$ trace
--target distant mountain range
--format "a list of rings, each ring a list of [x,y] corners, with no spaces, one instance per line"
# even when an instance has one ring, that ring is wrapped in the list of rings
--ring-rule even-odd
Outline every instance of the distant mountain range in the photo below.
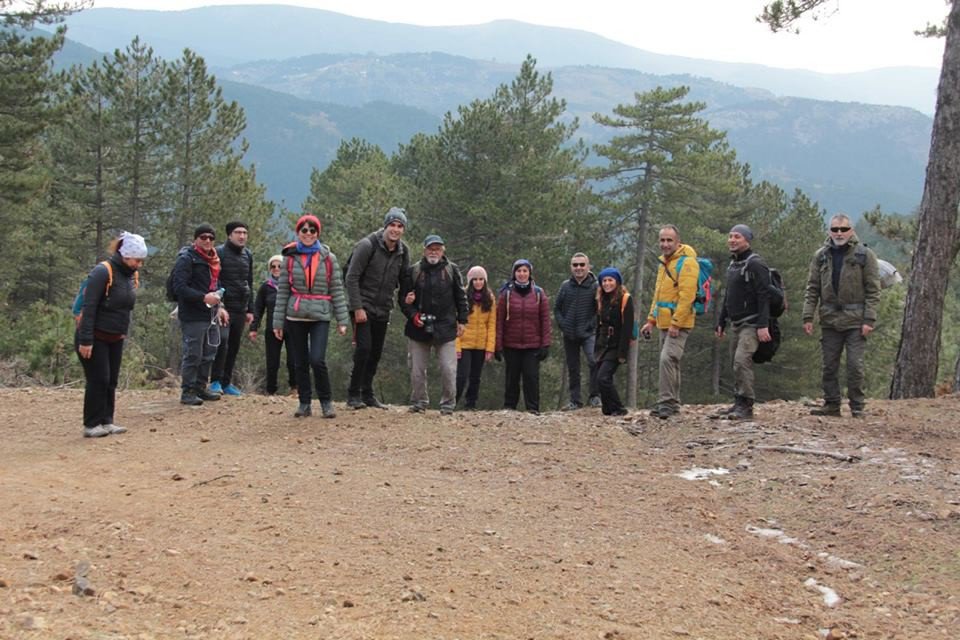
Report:
[[[538,59],[538,69],[553,73],[556,95],[567,100],[569,116],[580,118],[579,135],[589,143],[603,142],[611,133],[593,123],[592,113],[609,113],[616,104],[633,101],[634,92],[683,84],[691,87],[690,98],[708,103],[704,116],[715,127],[726,131],[741,160],[750,163],[755,177],[769,179],[788,189],[801,188],[830,211],[846,210],[855,216],[879,203],[885,210],[909,213],[920,201],[932,120],[915,109],[838,101],[854,93],[863,101],[908,103],[936,87],[936,70],[890,69],[840,76],[704,61],[651,54],[580,31],[506,22],[470,27],[420,27],[363,20],[323,11],[281,6],[223,6],[174,13],[100,9],[77,13],[68,20],[68,36],[94,48],[69,43],[59,62],[84,62],[94,49],[108,51],[126,46],[137,34],[162,57],[177,59],[185,46],[202,54],[216,73],[227,97],[238,101],[247,112],[249,154],[271,198],[296,209],[307,194],[310,169],[326,167],[342,138],[363,137],[390,152],[417,132],[434,132],[445,112],[491,94],[497,85],[511,81],[528,50]],[[730,80],[736,77],[751,78],[741,88]],[[808,99],[820,91],[833,101]],[[783,93],[807,98],[779,97]]]

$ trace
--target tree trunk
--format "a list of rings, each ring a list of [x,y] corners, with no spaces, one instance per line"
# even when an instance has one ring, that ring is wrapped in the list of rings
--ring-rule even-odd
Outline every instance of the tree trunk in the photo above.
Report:
[[[646,312],[641,308],[640,297],[644,283],[644,270],[646,246],[646,236],[648,224],[648,212],[644,203],[639,211],[638,224],[638,234],[635,246],[635,263],[633,279],[633,301],[635,318],[638,322],[646,318]],[[637,342],[633,341],[630,346],[629,361],[629,370],[627,396],[627,407],[634,410],[637,406],[638,372],[639,351]]]
[[[953,1],[947,23],[947,31],[922,202],[918,218],[918,228],[896,362],[890,390],[890,398],[932,397],[935,391],[940,350],[943,309],[950,271],[956,254],[958,206],[960,202],[960,0]]]

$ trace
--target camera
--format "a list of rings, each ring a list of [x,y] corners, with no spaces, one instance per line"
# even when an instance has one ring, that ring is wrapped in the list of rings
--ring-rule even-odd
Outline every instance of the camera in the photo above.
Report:
[[[437,319],[435,315],[429,314],[421,314],[420,318],[423,324],[423,329],[426,333],[430,334],[434,334],[434,323]]]

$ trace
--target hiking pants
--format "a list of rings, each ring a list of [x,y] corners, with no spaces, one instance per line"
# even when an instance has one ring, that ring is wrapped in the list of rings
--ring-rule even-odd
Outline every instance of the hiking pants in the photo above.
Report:
[[[221,327],[221,339],[212,368],[210,381],[219,381],[223,388],[232,383],[232,377],[246,322],[246,313],[242,310],[234,311],[228,310],[230,319],[226,326]]]
[[[115,400],[124,344],[124,339],[112,343],[94,339],[91,358],[87,359],[80,357],[86,380],[83,409],[83,425],[87,428],[114,423]],[[79,344],[75,336],[75,351],[79,354],[78,350]]]
[[[839,381],[839,371],[841,358],[844,348],[846,348],[846,372],[849,402],[852,409],[863,409],[865,402],[864,386],[865,376],[865,366],[864,362],[866,339],[859,328],[844,330],[836,330],[821,326],[822,368],[822,383],[825,404],[839,406],[841,402],[841,389]]]
[[[597,365],[594,352],[596,337],[594,333],[588,337],[576,339],[563,337],[564,350],[569,379],[569,398],[571,403],[582,406],[581,385],[581,367],[580,352],[582,351],[587,362],[589,385],[589,396],[594,397],[599,395],[597,383]]]
[[[540,349],[519,349],[503,348],[503,355],[505,366],[505,378],[504,409],[517,410],[520,394],[521,380],[526,411],[539,411],[539,362],[537,356]]]
[[[286,350],[286,361],[289,386],[294,389],[297,385],[296,380],[296,373],[289,335],[285,332],[283,341],[277,339],[272,330],[264,332],[265,340],[266,374],[266,392],[271,395],[278,392],[278,377],[282,350]]]
[[[388,327],[388,320],[375,320],[368,314],[366,323],[354,323],[353,327],[356,346],[353,355],[353,366],[348,389],[348,395],[366,400],[375,397],[373,389],[373,382],[383,350]]]
[[[181,378],[181,386],[184,393],[197,393],[206,386],[210,371],[217,352],[217,347],[210,344],[208,333],[213,325],[208,321],[181,321],[182,345]],[[212,331],[220,331],[215,326]]]
[[[456,372],[457,368],[456,349],[456,341],[452,340],[439,344],[408,339],[408,351],[410,360],[411,380],[411,404],[424,408],[429,407],[429,400],[427,378],[427,372],[431,350],[435,349],[441,376],[441,390],[440,409],[454,409],[456,404]]]
[[[735,384],[735,395],[741,396],[750,400],[755,400],[753,362],[752,357],[759,345],[757,334],[757,327],[750,325],[743,325],[732,329],[735,337],[735,350],[733,367]]]
[[[460,358],[457,363],[456,395],[458,402],[465,390],[466,394],[464,408],[475,408],[478,400],[482,369],[485,363],[486,352],[482,349],[462,349]]]
[[[597,372],[597,381],[599,389],[602,406],[602,411],[603,415],[611,415],[618,413],[624,409],[623,405],[616,387],[615,374],[620,364],[617,359],[606,359],[598,363]]]
[[[681,364],[686,342],[690,332],[690,329],[680,329],[677,337],[671,337],[668,330],[662,330],[662,343],[659,361],[659,385],[658,404],[667,405],[678,409],[680,405]]]

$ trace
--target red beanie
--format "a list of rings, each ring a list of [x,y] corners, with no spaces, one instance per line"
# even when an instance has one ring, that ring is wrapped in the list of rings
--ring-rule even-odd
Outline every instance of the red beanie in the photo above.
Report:
[[[307,223],[313,223],[318,230],[318,236],[320,231],[322,231],[322,225],[319,219],[315,215],[307,213],[300,217],[297,222],[294,229],[298,232],[303,225]]]

